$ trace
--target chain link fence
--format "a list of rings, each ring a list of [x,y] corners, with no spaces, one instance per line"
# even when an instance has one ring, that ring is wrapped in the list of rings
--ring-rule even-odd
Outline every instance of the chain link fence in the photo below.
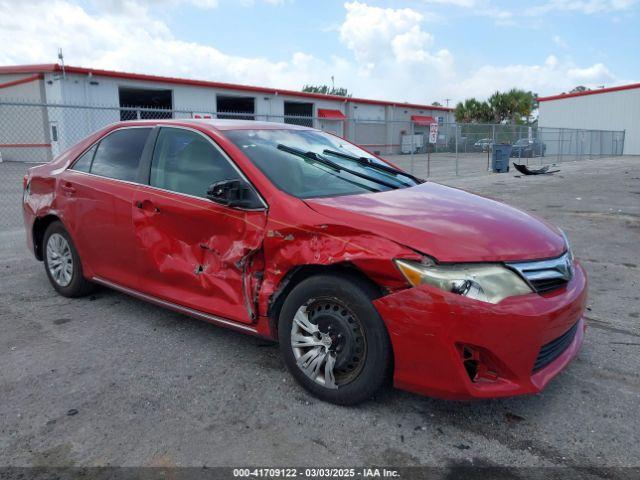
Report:
[[[156,109],[131,106],[69,105],[0,100],[0,222],[3,234],[21,228],[22,218],[20,207],[23,175],[31,164],[48,162],[94,131],[114,122],[138,119],[158,119],[223,118],[286,123],[318,128],[345,138],[422,178],[445,179],[452,176],[488,174],[491,164],[491,156],[494,144],[510,144],[512,160],[529,165],[554,164],[588,158],[623,155],[624,132],[529,127],[520,125],[486,124],[439,124],[434,144],[429,142],[430,125],[410,121],[370,120],[363,118],[327,118],[308,116],[287,116],[245,111],[201,111]]]

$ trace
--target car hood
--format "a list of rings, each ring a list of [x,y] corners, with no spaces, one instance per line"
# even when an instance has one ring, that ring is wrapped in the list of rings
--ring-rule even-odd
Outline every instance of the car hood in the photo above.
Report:
[[[556,257],[565,252],[565,243],[561,232],[555,227],[536,217],[502,203],[460,190],[429,182],[414,187],[377,193],[327,198],[306,199],[306,203],[317,212],[338,222],[379,235],[433,257],[442,262],[474,262],[532,260]]]

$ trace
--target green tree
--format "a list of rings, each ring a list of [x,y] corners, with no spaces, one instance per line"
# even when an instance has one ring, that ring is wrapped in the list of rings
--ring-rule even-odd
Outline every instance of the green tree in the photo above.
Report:
[[[493,115],[493,120],[497,123],[507,122],[513,124],[518,124],[528,120],[537,104],[537,97],[532,92],[513,88],[507,92],[496,92],[489,98],[488,102],[491,108]]]
[[[505,92],[496,92],[490,96],[488,100],[483,102],[471,98],[457,104],[455,110],[455,116],[457,121],[463,123],[479,122],[486,123],[490,122],[495,123],[504,123],[519,124],[524,122],[528,122],[532,113],[537,107],[537,95],[529,91],[520,90],[515,88]]]
[[[455,108],[454,113],[456,120],[461,123],[488,122],[492,120],[492,114],[490,106],[487,102],[481,102],[473,98],[458,103]]]
[[[346,88],[338,87],[331,87],[327,85],[304,85],[302,89],[303,92],[324,94],[329,95],[334,95],[346,97],[351,97],[351,95]]]
[[[580,85],[575,87],[569,92],[571,93],[575,93],[587,91],[589,90],[588,88],[582,85]]]
[[[442,107],[442,104],[440,102],[436,101],[435,101],[431,103],[431,106]]]

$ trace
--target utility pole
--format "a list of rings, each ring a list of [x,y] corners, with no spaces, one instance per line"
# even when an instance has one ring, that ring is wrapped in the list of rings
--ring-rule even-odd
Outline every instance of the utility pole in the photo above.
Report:
[[[451,99],[447,98],[445,99],[446,107],[449,107],[449,103]]]
[[[62,50],[62,48],[59,48],[58,51],[58,58],[61,62],[62,76],[64,80],[66,77],[65,67],[64,62],[64,58]]]

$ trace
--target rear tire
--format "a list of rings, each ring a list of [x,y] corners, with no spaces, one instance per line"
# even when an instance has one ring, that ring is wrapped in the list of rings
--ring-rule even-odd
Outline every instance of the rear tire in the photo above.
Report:
[[[375,287],[356,277],[347,275],[321,274],[304,280],[293,288],[285,300],[279,317],[278,332],[280,347],[285,363],[293,376],[304,388],[322,400],[343,405],[354,405],[371,398],[383,385],[389,376],[392,355],[387,329],[371,301],[378,295]]]
[[[80,257],[68,233],[61,222],[55,221],[48,226],[45,232],[43,240],[43,252],[45,271],[52,286],[61,295],[72,298],[84,296],[94,290],[95,285],[84,278]]]

